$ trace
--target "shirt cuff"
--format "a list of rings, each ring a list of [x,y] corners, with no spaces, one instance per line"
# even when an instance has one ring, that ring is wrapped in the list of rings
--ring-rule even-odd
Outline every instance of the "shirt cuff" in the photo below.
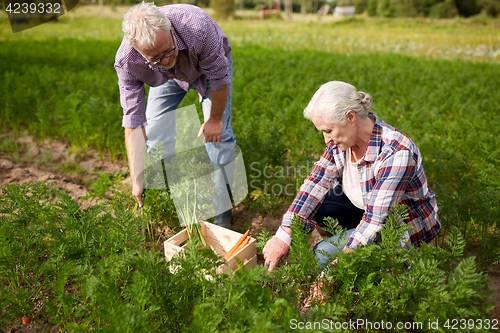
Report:
[[[281,224],[281,226],[286,227],[290,227],[295,213],[288,211],[284,214]],[[299,217],[300,221],[304,223],[303,229],[301,230],[305,231],[308,230],[312,231],[316,228],[316,223],[312,220],[310,221],[303,219]]]
[[[147,119],[145,114],[143,115],[123,115],[122,123],[122,127],[127,128],[132,128],[145,127],[147,124]]]
[[[211,89],[217,91],[222,89],[227,85],[231,83],[231,77],[229,71],[228,71],[226,75],[223,77],[219,79],[209,79]]]
[[[345,245],[353,249],[357,249],[357,247],[361,245],[365,246],[371,243],[373,241],[362,234],[363,233],[358,232],[354,232]]]

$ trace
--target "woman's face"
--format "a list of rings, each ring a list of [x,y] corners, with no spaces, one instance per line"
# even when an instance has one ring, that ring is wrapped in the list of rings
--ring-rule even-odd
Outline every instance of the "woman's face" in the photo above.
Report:
[[[346,151],[346,150],[354,145],[356,141],[356,136],[357,134],[354,120],[355,116],[353,111],[349,111],[346,116],[347,122],[343,125],[326,121],[320,116],[316,116],[313,112],[312,120],[316,128],[323,133],[326,145],[331,142],[335,145],[339,147],[342,151]]]

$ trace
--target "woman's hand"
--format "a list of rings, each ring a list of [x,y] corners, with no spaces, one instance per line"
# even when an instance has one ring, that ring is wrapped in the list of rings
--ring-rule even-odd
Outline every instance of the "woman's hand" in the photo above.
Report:
[[[263,253],[265,261],[265,266],[269,271],[273,271],[276,265],[281,258],[287,254],[290,246],[291,241],[290,228],[283,229],[285,228],[280,227],[273,238],[268,241],[263,249]]]

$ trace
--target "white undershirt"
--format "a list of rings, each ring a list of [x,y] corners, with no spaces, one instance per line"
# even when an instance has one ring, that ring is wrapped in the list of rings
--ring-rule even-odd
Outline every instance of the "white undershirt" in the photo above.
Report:
[[[346,158],[343,173],[343,190],[346,195],[355,206],[360,209],[364,210],[364,207],[362,194],[359,175],[358,172],[358,164],[360,163],[361,159],[356,162],[351,162],[351,149],[349,148],[346,152]]]

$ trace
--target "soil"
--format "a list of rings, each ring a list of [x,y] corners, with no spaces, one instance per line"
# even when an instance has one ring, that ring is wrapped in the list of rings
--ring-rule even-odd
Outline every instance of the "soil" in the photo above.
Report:
[[[83,209],[93,204],[90,200],[82,200],[85,196],[93,191],[91,187],[92,182],[98,178],[98,172],[117,173],[126,174],[128,168],[122,160],[112,164],[106,156],[101,159],[96,151],[89,149],[79,155],[70,153],[71,149],[69,144],[57,141],[46,140],[42,142],[34,141],[31,136],[27,135],[18,140],[18,146],[19,152],[15,154],[0,152],[0,188],[9,183],[25,184],[40,181],[48,182],[50,187],[65,190],[75,201],[79,202]],[[233,210],[233,230],[240,231],[250,228],[250,234],[256,237],[264,227],[274,234],[280,224],[281,218],[289,206],[283,205],[275,210],[272,216],[252,213],[245,205],[240,205]],[[497,291],[490,301],[498,305],[490,314],[491,318],[500,319],[500,276],[500,264],[488,266],[487,273],[490,280],[489,290]],[[29,324],[22,324],[22,318],[18,318],[7,327],[7,332],[46,332],[32,319]],[[328,234],[320,230],[314,230],[310,241],[311,247]],[[34,317],[50,332],[60,332],[57,327],[50,324],[42,318]],[[126,177],[122,183],[125,189],[131,190],[131,182],[130,177]],[[258,264],[263,264],[263,259],[259,257]],[[173,235],[165,235],[166,239]]]

